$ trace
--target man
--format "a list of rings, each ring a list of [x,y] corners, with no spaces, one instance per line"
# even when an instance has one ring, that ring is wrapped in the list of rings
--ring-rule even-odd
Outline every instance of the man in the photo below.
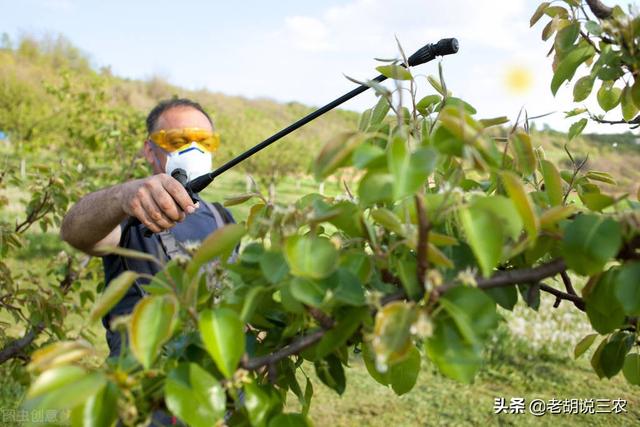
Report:
[[[180,251],[181,243],[200,241],[224,223],[234,222],[229,212],[217,204],[210,204],[197,197],[195,203],[181,184],[169,175],[177,168],[183,169],[190,180],[210,171],[213,151],[217,149],[219,140],[210,117],[199,104],[187,99],[172,99],[159,103],[149,114],[146,121],[148,136],[144,143],[143,153],[154,174],[146,178],[127,182],[89,194],[77,202],[65,216],[61,228],[61,237],[74,247],[91,255],[99,255],[102,247],[119,246],[149,253],[160,259],[169,259]],[[118,355],[122,346],[120,334],[111,331],[110,322],[115,316],[129,313],[144,294],[144,285],[148,283],[149,279],[138,279],[122,299],[103,319],[111,357]],[[131,270],[153,276],[158,270],[158,266],[151,262],[114,255],[102,256],[106,285],[123,271]],[[144,235],[143,226],[155,233],[149,236]],[[141,222],[132,226],[130,218],[136,218]]]

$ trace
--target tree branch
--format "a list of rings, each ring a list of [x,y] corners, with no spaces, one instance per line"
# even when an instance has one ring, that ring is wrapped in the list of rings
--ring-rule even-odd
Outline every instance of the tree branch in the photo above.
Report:
[[[12,358],[18,357],[26,347],[30,345],[44,328],[44,323],[40,323],[28,330],[23,337],[14,340],[9,342],[0,352],[0,364],[1,364]]]
[[[415,197],[416,210],[418,219],[418,230],[417,253],[417,270],[416,268],[418,282],[421,287],[424,287],[428,266],[428,236],[431,226],[427,217],[423,198],[421,194],[416,194]]]
[[[318,342],[324,335],[326,333],[326,329],[320,329],[308,335],[303,336],[284,347],[274,352],[264,356],[259,356],[241,362],[243,368],[249,370],[255,370],[263,366],[267,366],[275,364],[278,361],[294,354],[296,354]]]
[[[540,290],[547,292],[555,296],[559,300],[568,300],[573,302],[576,307],[582,311],[585,311],[585,304],[583,299],[578,296],[563,292],[550,286],[543,283],[539,283]]]
[[[20,356],[23,350],[33,342],[45,328],[45,324],[42,321],[28,330],[23,337],[8,342],[0,352],[0,364],[1,364],[12,358]],[[65,276],[60,283],[60,287],[63,295],[67,294],[71,285],[76,280],[79,275],[81,270],[85,268],[89,262],[91,257],[87,256],[81,262],[78,270],[72,270],[72,258],[68,257],[67,270]]]
[[[586,0],[587,5],[593,14],[598,18],[602,20],[607,19],[612,15],[613,9],[605,5],[599,0]]]

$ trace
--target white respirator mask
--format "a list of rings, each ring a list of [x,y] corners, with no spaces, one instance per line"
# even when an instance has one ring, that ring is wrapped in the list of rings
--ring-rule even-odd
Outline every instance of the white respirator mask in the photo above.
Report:
[[[171,175],[173,171],[179,168],[183,169],[186,173],[189,181],[211,172],[212,160],[212,153],[206,151],[197,143],[194,142],[176,151],[167,154],[166,173]]]
[[[167,157],[165,171],[169,176],[177,169],[182,169],[187,173],[188,182],[200,176],[211,172],[212,158],[212,153],[205,150],[196,142],[192,142],[171,153],[166,154]],[[154,149],[153,152],[157,165],[161,166]]]

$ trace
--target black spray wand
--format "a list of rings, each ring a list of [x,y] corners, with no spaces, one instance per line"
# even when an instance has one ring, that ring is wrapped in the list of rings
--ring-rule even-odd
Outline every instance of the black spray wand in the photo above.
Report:
[[[343,103],[352,98],[367,90],[370,87],[366,85],[361,85],[347,93],[304,117],[231,160],[215,170],[209,173],[196,178],[188,183],[185,187],[195,193],[198,193],[208,186],[215,178],[283,137]],[[434,44],[427,44],[408,58],[408,66],[416,66],[431,61],[437,56],[442,56],[458,52],[458,41],[454,38],[447,39],[442,39],[438,42]],[[387,79],[387,76],[380,75],[372,80],[376,82],[381,82]]]
[[[368,85],[363,84],[331,102],[307,115],[236,157],[210,173],[200,176],[188,182],[186,173],[179,168],[171,175],[183,185],[194,201],[194,193],[198,193],[208,186],[218,176],[277,141],[287,135],[350,99],[369,89]],[[431,61],[437,56],[442,56],[456,53],[459,47],[457,39],[453,38],[442,39],[434,44],[427,44],[408,58],[408,66],[416,66]],[[373,81],[380,83],[388,78],[383,75],[378,75]],[[151,235],[151,231],[145,228],[144,233],[147,237]]]

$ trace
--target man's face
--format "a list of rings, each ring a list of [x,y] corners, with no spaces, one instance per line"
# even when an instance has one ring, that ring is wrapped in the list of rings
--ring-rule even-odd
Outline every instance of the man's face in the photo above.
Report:
[[[212,127],[205,115],[193,108],[180,106],[172,108],[162,113],[158,120],[154,131],[187,128],[199,128],[212,131]],[[147,139],[144,146],[144,153],[145,157],[152,167],[154,174],[164,173],[166,169],[167,153]]]

